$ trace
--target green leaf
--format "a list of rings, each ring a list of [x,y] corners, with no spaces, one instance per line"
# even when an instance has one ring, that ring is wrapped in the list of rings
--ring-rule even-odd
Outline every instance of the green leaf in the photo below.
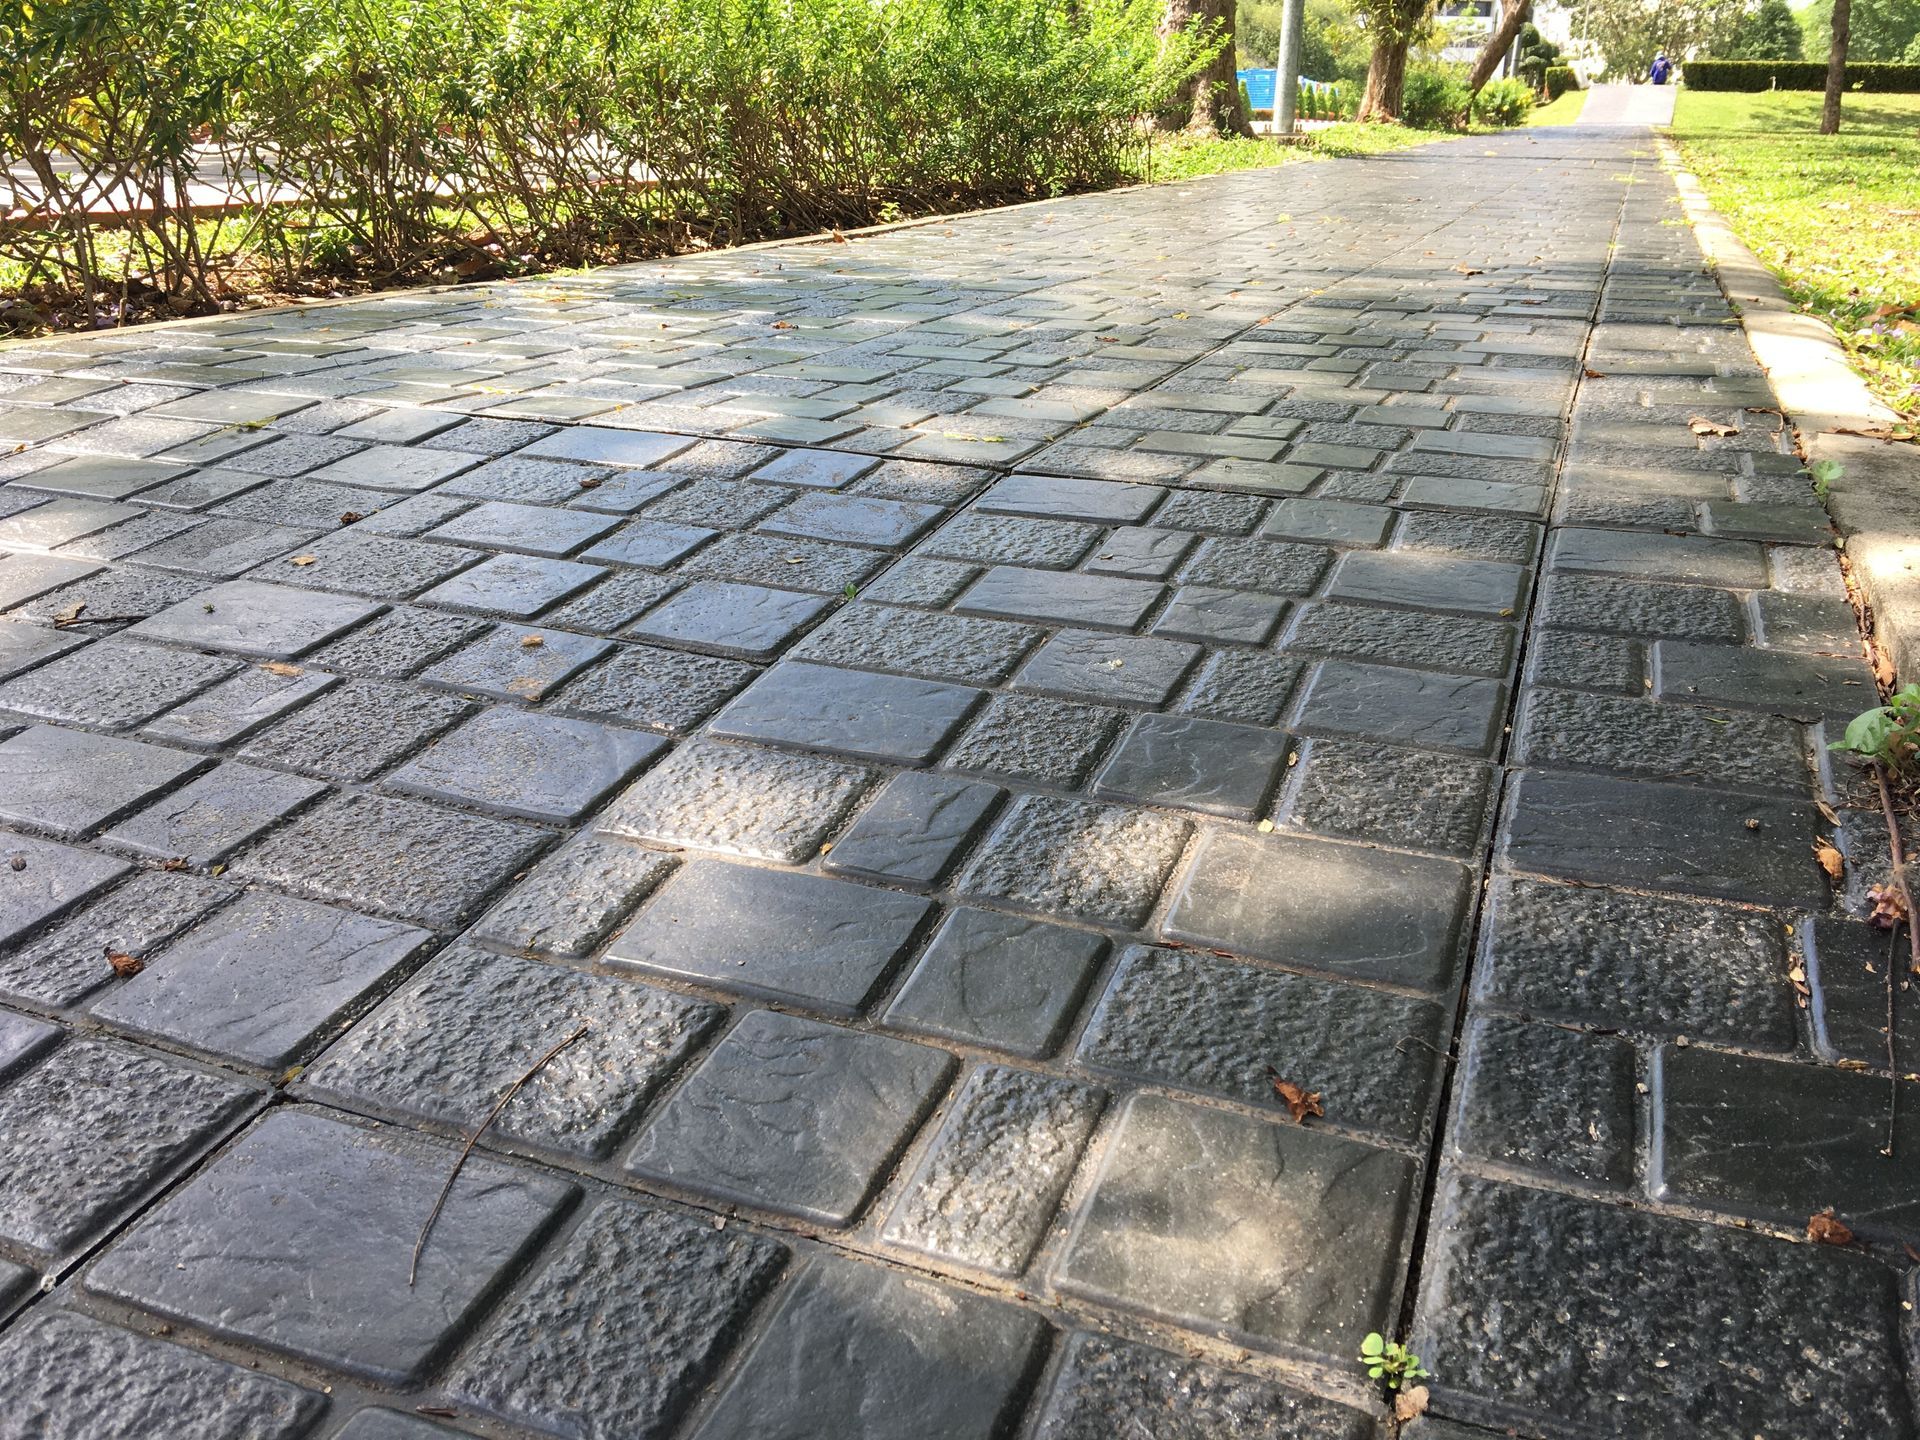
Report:
[[[1829,485],[1844,474],[1845,468],[1840,462],[1828,459],[1813,462],[1808,467],[1808,473],[1816,482]]]
[[[1840,741],[1834,743],[1831,748],[1869,756],[1879,755],[1885,751],[1894,728],[1894,719],[1891,709],[1879,707],[1860,714],[1848,724]]]
[[[1361,1347],[1361,1354],[1366,1357],[1381,1356],[1384,1352],[1385,1344],[1383,1336],[1377,1332],[1371,1332],[1364,1337]]]

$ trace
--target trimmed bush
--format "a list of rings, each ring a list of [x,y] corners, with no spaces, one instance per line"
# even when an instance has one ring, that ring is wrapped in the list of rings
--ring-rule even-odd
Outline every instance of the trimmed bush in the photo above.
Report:
[[[1523,81],[1516,79],[1500,79],[1488,83],[1473,100],[1473,116],[1484,124],[1507,127],[1521,125],[1535,105],[1534,91]]]
[[[1826,61],[1718,60],[1689,60],[1684,66],[1684,83],[1692,90],[1755,93],[1769,90],[1824,91],[1827,67]],[[1847,89],[1873,93],[1920,93],[1920,64],[1888,62],[1852,62],[1846,68]]]
[[[1548,67],[1544,74],[1544,90],[1548,99],[1553,100],[1570,91],[1579,91],[1581,87],[1577,74],[1571,67],[1561,66]]]
[[[1418,129],[1456,128],[1467,114],[1471,98],[1463,77],[1456,68],[1427,64],[1418,64],[1407,67],[1400,119],[1408,126]]]

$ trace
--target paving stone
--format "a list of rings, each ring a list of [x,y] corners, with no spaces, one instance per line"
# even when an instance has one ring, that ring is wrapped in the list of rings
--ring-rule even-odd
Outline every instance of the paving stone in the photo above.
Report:
[[[1186,880],[1172,902],[1162,931],[1168,938],[1352,978],[1430,990],[1442,989],[1451,972],[1468,896],[1468,871],[1451,861],[1398,855],[1284,836],[1258,836],[1222,829],[1205,833]]]
[[[146,645],[110,636],[75,653],[62,656],[0,686],[0,709],[37,719],[52,720],[104,730],[119,730],[134,727],[241,668],[235,661]]]
[[[868,497],[817,494],[802,496],[759,525],[764,533],[888,548],[904,546],[929,528],[946,513],[939,506]]]
[[[496,555],[434,587],[420,597],[422,602],[451,609],[526,619],[577,592],[606,573],[599,567],[572,561],[511,554]]]
[[[955,1063],[944,1051],[767,1011],[753,1011],[726,1035],[653,1120],[625,1162],[628,1172],[829,1226],[847,1226],[866,1202],[946,1084]]]
[[[187,473],[183,467],[148,460],[91,455],[84,455],[61,460],[34,473],[20,483],[35,489],[61,494],[105,500],[120,500]],[[151,503],[144,496],[141,503]]]
[[[1592,529],[1561,529],[1553,535],[1548,564],[1554,569],[1743,589],[1765,588],[1767,581],[1764,553],[1760,546],[1742,541],[1651,533]]]
[[[91,1291],[217,1334],[390,1385],[413,1384],[455,1342],[578,1193],[572,1185],[469,1157],[420,1252],[415,1284],[405,1284],[420,1224],[445,1180],[450,1151],[303,1112],[282,1109],[270,1115],[212,1165],[142,1218],[93,1268],[85,1284]]]
[[[1269,503],[1255,496],[1184,490],[1168,491],[1166,500],[1152,516],[1154,525],[1220,534],[1243,535],[1251,533],[1269,511]]]
[[[1494,677],[1505,677],[1511,666],[1515,643],[1515,626],[1501,621],[1336,603],[1321,603],[1303,607],[1286,641],[1289,650],[1330,655],[1344,660],[1370,660],[1422,669],[1435,669]]]
[[[775,1279],[787,1256],[781,1246],[741,1231],[721,1233],[684,1216],[636,1204],[609,1202],[597,1208],[462,1361],[451,1384],[455,1394],[485,1411],[534,1425],[544,1432],[600,1440],[662,1436],[694,1403],[746,1326],[749,1310]],[[610,1288],[601,1282],[616,1273],[623,1283]]]
[[[57,1263],[93,1244],[235,1125],[264,1098],[258,1090],[233,1077],[221,1077],[116,1045],[76,1037],[0,1091],[0,1236],[46,1263]]]
[[[1409,1221],[1414,1175],[1409,1159],[1307,1128],[1283,1126],[1145,1095],[1130,1099],[1053,1277],[1060,1290],[1210,1331],[1224,1330],[1251,1343],[1348,1364],[1364,1334],[1384,1324],[1397,1286],[1393,1265]]]
[[[1799,726],[1773,716],[1740,716],[1643,700],[1536,689],[1528,693],[1519,726],[1518,759],[1532,765],[1616,770],[1659,778],[1806,794],[1812,781],[1805,738]]]
[[[1281,716],[1305,666],[1299,661],[1257,652],[1232,650],[1215,653],[1204,665],[1179,704],[1181,711],[1254,724],[1272,724]]]
[[[122,1331],[70,1311],[44,1310],[23,1319],[0,1343],[0,1387],[10,1398],[10,1414],[0,1419],[0,1433],[9,1440],[85,1434],[92,1440],[291,1440],[309,1433],[327,1405],[324,1396],[178,1346]]]
[[[559,821],[578,820],[667,746],[659,737],[505,708],[494,708],[461,725],[393,772],[387,781],[391,788],[510,816]]]
[[[1640,697],[1649,686],[1647,646],[1639,642],[1608,636],[1560,632],[1544,637],[1544,642],[1530,651],[1529,679],[1538,684],[1587,690],[1617,691]]]
[[[1128,1433],[1149,1440],[1206,1440],[1217,1435],[1238,1440],[1369,1440],[1375,1431],[1364,1414],[1309,1395],[1164,1351],[1082,1331],[1070,1338],[1059,1370],[1043,1403],[1034,1440],[1105,1440]],[[1429,1419],[1417,1430],[1421,1440],[1442,1440]]]
[[[690,554],[713,537],[714,532],[690,526],[664,524],[647,520],[630,522],[581,552],[584,559],[624,565],[663,569]]]
[[[1271,730],[1187,716],[1147,715],[1137,718],[1095,782],[1094,793],[1101,796],[1245,819],[1254,818],[1284,768],[1290,743],[1285,735]]]
[[[436,493],[498,501],[551,505],[563,504],[578,499],[618,472],[599,466],[590,467],[571,463],[527,458],[514,454],[479,465],[444,483]],[[658,477],[647,476],[649,493],[657,493],[664,487]]]
[[[299,551],[315,538],[314,532],[275,525],[263,525],[247,520],[219,518],[207,520],[139,551],[140,563],[162,569],[227,580],[264,563]]]
[[[1625,1041],[1566,1028],[1484,1017],[1471,1021],[1466,1034],[1458,1121],[1452,1135],[1453,1152],[1501,1167],[1565,1177],[1612,1189],[1634,1182],[1638,1066],[1633,1046]]]
[[[419,674],[423,683],[471,695],[483,695],[498,699],[538,702],[612,648],[608,642],[541,627],[499,625],[473,643],[435,662]]]
[[[807,636],[793,652],[797,658],[980,684],[1003,681],[1041,638],[1042,632],[1028,626],[1000,621],[896,609],[890,606],[856,603],[841,610],[829,623]]]
[[[603,1158],[630,1132],[644,1105],[725,1014],[719,1007],[626,980],[588,974],[530,960],[461,948],[444,955],[331,1049],[303,1078],[302,1094],[406,1120],[423,1120],[471,1135],[533,1063],[582,1024],[588,1030],[525,1081],[488,1127],[489,1140],[523,1143],[588,1159]]]
[[[969,1077],[884,1229],[885,1240],[953,1262],[1005,1276],[1022,1272],[1045,1234],[1106,1100],[1098,1089],[997,1066],[982,1066]]]
[[[947,761],[954,768],[1045,781],[1067,787],[1079,785],[1090,774],[1098,756],[1124,719],[1120,711],[1070,702],[1021,696],[995,695],[951,752]]]
[[[1478,754],[1490,753],[1497,739],[1503,714],[1503,688],[1497,681],[1339,661],[1324,661],[1316,668],[1294,722],[1302,731],[1357,736]]]
[[[312,473],[315,479],[404,492],[421,491],[473,467],[481,458],[475,454],[414,448],[404,445],[378,444],[343,457]],[[360,438],[342,434],[339,438]]]
[[[920,547],[923,554],[990,565],[1002,564],[1045,569],[1069,569],[1087,557],[1101,537],[1100,527],[1062,519],[1037,519],[969,511],[949,523],[930,541]]]
[[[677,573],[685,577],[746,583],[767,588],[789,587],[823,596],[838,596],[864,583],[888,564],[886,554],[869,549],[817,541],[753,534],[724,535],[679,565]]]
[[[583,959],[674,867],[671,858],[626,843],[586,833],[578,836],[535,868],[531,875],[485,915],[473,931],[476,938],[510,948]]]
[[[53,555],[9,554],[0,557],[0,608],[11,608],[100,571],[100,567],[94,564]]]
[[[568,713],[645,726],[674,736],[689,732],[759,673],[752,665],[728,659],[690,655],[643,645],[622,645],[607,658],[579,674],[556,694],[551,707]]]
[[[137,518],[143,513],[137,505],[88,499],[53,499],[0,520],[0,550],[31,553],[47,552],[117,523]]]
[[[696,858],[683,865],[646,909],[617,937],[603,959],[609,965],[630,965],[683,980],[780,1000],[798,1000],[827,1013],[856,1015],[908,945],[932,906],[915,897],[817,877]]]
[[[129,633],[135,637],[174,641],[195,647],[263,659],[290,659],[303,654],[375,614],[380,606],[360,599],[326,595],[250,580],[238,580],[219,585],[174,603],[134,625]]]
[[[791,449],[780,453],[751,472],[754,480],[830,490],[839,488],[874,469],[880,462],[873,457],[845,454],[829,450]]]
[[[1765,710],[1810,721],[1831,715],[1849,718],[1877,702],[1872,678],[1863,662],[1849,656],[1825,657],[1737,647],[1685,643],[1662,639],[1653,648],[1654,691],[1660,698]],[[1756,722],[1741,721],[1743,731]]]
[[[308,544],[297,554],[269,561],[252,572],[256,577],[289,585],[389,600],[406,599],[421,593],[483,557],[480,551],[362,533],[356,529],[339,532]]]
[[[1667,1045],[1655,1053],[1652,1074],[1654,1100],[1648,1185],[1656,1198],[1693,1207],[1729,1210],[1797,1227],[1815,1212],[1831,1207],[1856,1232],[1897,1242],[1920,1237],[1920,1213],[1913,1191],[1884,1152],[1890,1140],[1896,1153],[1920,1139],[1911,1107],[1888,1128],[1885,1079],[1834,1068],[1791,1064]]]
[[[110,951],[144,958],[235,892],[230,884],[189,874],[143,871],[76,907],[70,915],[25,941],[0,950],[0,993],[42,1007],[65,1007],[113,981],[115,975],[104,957]],[[84,894],[127,870],[127,866],[84,851],[70,851],[58,861],[64,874],[50,877],[40,842],[9,840],[0,854],[29,859],[29,866],[24,875],[39,874],[41,884],[58,886],[69,879],[78,882],[69,894]],[[44,846],[51,852],[65,847]]]
[[[1137,947],[1126,953],[1080,1042],[1077,1062],[1101,1072],[1159,1081],[1260,1106],[1284,1109],[1272,1086],[1273,1066],[1283,1067],[1280,1078],[1325,1095],[1328,1123],[1408,1142],[1421,1133],[1433,1069],[1433,1053],[1394,1047],[1409,1034],[1428,1044],[1438,1040],[1442,1015],[1434,1004],[1174,950]]]
[[[1088,631],[1064,630],[1047,640],[1018,673],[1013,683],[1021,689],[1061,695],[1071,698],[1149,706],[1164,704],[1202,654],[1198,646],[1174,640],[1106,635]]]
[[[531,458],[553,458],[599,464],[644,468],[676,455],[694,445],[691,438],[592,426],[576,425],[558,430],[526,447],[520,453]],[[459,431],[442,438],[451,443],[458,439]]]
[[[1102,936],[990,911],[961,907],[950,913],[885,1014],[889,1025],[1035,1058],[1051,1053],[1063,1036],[1108,945]]]
[[[1286,602],[1268,596],[1204,586],[1184,586],[1177,590],[1152,628],[1153,635],[1203,642],[1263,645],[1272,640],[1289,608]]]
[[[1501,880],[1491,888],[1478,999],[1543,1018],[1621,1026],[1761,1049],[1785,1050],[1794,1044],[1794,1007],[1779,924],[1765,915],[1686,901],[1521,880]]]
[[[1325,573],[1331,553],[1321,547],[1255,538],[1217,537],[1204,540],[1182,572],[1182,583],[1289,596],[1310,594]]]
[[[1811,854],[1818,814],[1808,805],[1694,787],[1523,770],[1511,787],[1501,851],[1505,864],[1516,870],[1774,905],[1825,906],[1828,887]]]
[[[65,1038],[65,1032],[57,1025],[0,1010],[0,1081],[9,1078],[59,1040]],[[13,1298],[10,1285],[0,1286],[0,1293],[9,1301]]]
[[[841,823],[875,778],[866,767],[820,758],[700,740],[682,746],[621,795],[598,820],[601,833],[795,864],[812,856]]]
[[[1542,592],[1540,611],[1544,625],[1652,637],[1668,636],[1738,643],[1745,634],[1739,603],[1724,590],[1576,575],[1549,576]]]
[[[950,604],[980,573],[980,567],[962,563],[917,557],[909,557],[898,562],[860,591],[862,598],[892,604],[936,608]]]
[[[1112,525],[1139,524],[1168,493],[1159,487],[1040,475],[1017,474],[997,482],[980,497],[976,508],[988,512],[1079,520]]]
[[[293,709],[313,699],[337,683],[335,676],[300,670],[275,661],[273,669],[263,665],[249,666],[167,711],[141,729],[144,738],[200,749],[216,749],[244,738]]]
[[[995,564],[964,593],[957,607],[964,612],[1013,619],[1128,631],[1137,626],[1163,594],[1161,586],[1151,582]]]
[[[934,758],[982,698],[978,690],[918,679],[846,671],[799,661],[787,661],[773,667],[721,712],[709,729],[717,735],[818,749],[904,764],[923,764]]]
[[[162,861],[183,860],[198,868],[218,862],[327,788],[323,783],[240,764],[225,763],[115,826],[103,837],[108,844]]]
[[[645,508],[647,519],[713,531],[742,529],[794,500],[792,493],[774,486],[711,478],[694,480]]]
[[[310,808],[233,862],[232,873],[378,914],[434,927],[451,927],[470,914],[492,892],[533,858],[547,841],[547,834],[516,822],[467,815],[415,800],[343,793]]]
[[[426,610],[403,607],[392,609],[312,654],[312,661],[350,673],[397,679],[413,676],[485,630],[484,622],[466,617],[439,614]]]
[[[1175,572],[1194,543],[1194,536],[1184,531],[1144,527],[1123,527],[1110,530],[1083,566],[1088,572],[1155,580],[1164,579]]]
[[[1799,940],[1811,994],[1812,1052],[1824,1061],[1886,1067],[1888,1051],[1887,1020],[1887,978],[1899,955],[1889,956],[1891,933],[1880,928],[1827,917],[1814,917],[1802,922]],[[1904,1075],[1920,1069],[1920,1023],[1912,1019],[1916,996],[1913,982],[1902,975],[1895,989],[1895,1068]]]
[[[291,715],[258,732],[239,749],[242,756],[338,780],[365,781],[457,724],[472,708],[459,698],[426,693],[400,682],[347,679]]]
[[[344,1427],[337,1432],[336,1440],[443,1440],[461,1433],[419,1418],[388,1409],[366,1408],[356,1412]]]
[[[0,743],[0,818],[46,830],[63,839],[79,838],[133,810],[149,798],[171,787],[205,763],[199,756],[151,745],[35,724]]]
[[[1286,809],[1287,824],[1318,833],[1386,845],[1466,856],[1476,852],[1482,839],[1491,776],[1487,766],[1466,758],[1387,748],[1356,741],[1316,740],[1305,746],[1304,772]]]
[[[1261,532],[1266,537],[1348,547],[1371,547],[1383,544],[1394,517],[1391,508],[1334,500],[1312,499],[1286,499],[1276,504]]]
[[[274,1070],[286,1066],[350,1021],[373,993],[432,940],[427,931],[293,899],[253,891],[174,940],[137,975],[91,1007],[96,1018],[137,1035],[157,1038],[219,1058]]]
[[[899,884],[932,885],[947,874],[959,854],[975,836],[1003,793],[996,786],[940,775],[908,771],[891,778],[823,862],[829,871]]]
[[[566,555],[605,535],[617,522],[607,517],[548,506],[514,504],[495,501],[480,504],[428,532],[433,540],[497,550],[512,550],[547,556]]]
[[[861,1440],[914,1440],[935,1434],[955,1440],[991,1440],[1010,1426],[1036,1351],[1047,1333],[1043,1321],[1011,1306],[872,1267],[822,1257],[786,1288],[767,1326],[695,1435],[700,1440],[750,1435],[768,1440],[808,1440],[829,1435]],[[796,1377],[807,1376],[805,1407],[794,1406]]]
[[[1545,1191],[1527,1190],[1457,1176],[1444,1182],[1437,1199],[1415,1328],[1409,1343],[1434,1372],[1435,1402],[1448,1412],[1500,1426],[1516,1423],[1563,1433],[1695,1434],[1741,1440],[1754,1435],[1910,1436],[1913,1424],[1895,1359],[1897,1302],[1893,1274],[1864,1256],[1655,1216]],[[1738,1367],[1724,1363],[1730,1352],[1745,1357]]]
[[[1017,908],[1064,913],[1097,923],[1136,927],[1144,921],[1183,850],[1191,826],[1183,819],[1132,808],[1028,794],[1015,800],[961,877],[957,888],[968,894],[997,898]]]
[[[816,596],[722,581],[704,581],[687,586],[627,628],[627,633],[645,639],[750,660],[764,660],[774,657],[828,608],[828,602]]]

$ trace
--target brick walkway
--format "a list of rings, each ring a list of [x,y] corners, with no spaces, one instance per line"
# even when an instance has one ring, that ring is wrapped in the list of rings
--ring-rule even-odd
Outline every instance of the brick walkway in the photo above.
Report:
[[[0,1436],[218,1440],[558,1435],[716,1440],[1384,1436],[1385,1411],[1352,1357],[1370,1328],[1408,1336],[1432,1369],[1434,1414],[1523,1436],[1909,1437],[1902,1242],[1920,1241],[1920,1096],[1900,1106],[1898,1163],[1886,1161],[1885,935],[1860,923],[1879,821],[1820,743],[1873,698],[1820,509],[1777,438],[1771,399],[1639,132],[1545,131],[1052,204],[873,237],[0,350],[0,607],[0,1002]],[[408,1280],[416,1243],[461,1144],[530,1069],[463,1169]],[[1811,845],[1833,830],[1862,872],[1832,896]],[[1809,1245],[1806,1218],[1832,1205],[1860,1243]],[[1272,1079],[1318,1093],[1325,1114],[1292,1124]]]

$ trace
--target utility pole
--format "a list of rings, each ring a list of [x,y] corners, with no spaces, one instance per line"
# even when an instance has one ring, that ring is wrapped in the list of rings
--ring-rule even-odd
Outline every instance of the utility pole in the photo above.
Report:
[[[1276,66],[1274,108],[1274,130],[1280,136],[1291,136],[1296,127],[1305,0],[1284,0],[1279,54]]]

